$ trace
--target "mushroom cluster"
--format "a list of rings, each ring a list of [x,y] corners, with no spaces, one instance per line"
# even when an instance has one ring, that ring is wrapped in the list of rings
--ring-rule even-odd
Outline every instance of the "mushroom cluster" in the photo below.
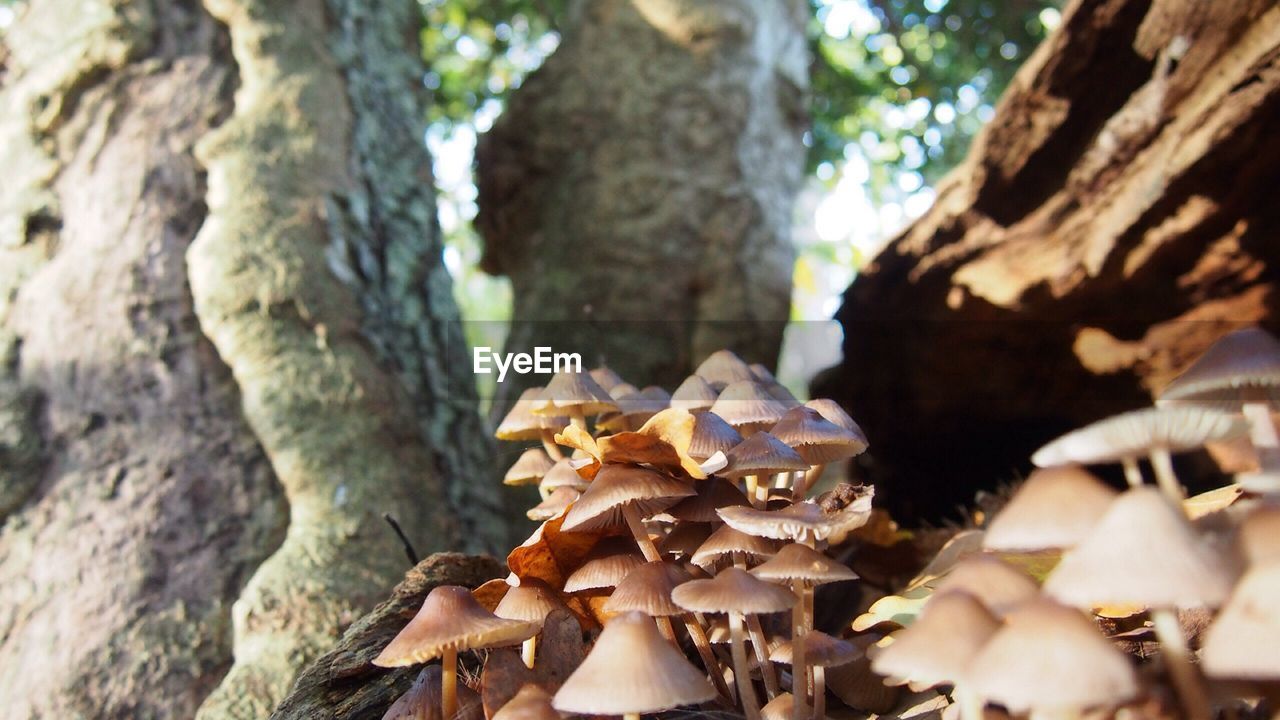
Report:
[[[546,387],[527,391],[498,426],[499,439],[538,443],[523,452],[503,477],[507,485],[537,485],[542,501],[527,513],[542,525],[507,558],[511,574],[474,590],[443,586],[432,590],[418,614],[373,662],[395,667],[441,659],[440,691],[428,695],[417,683],[414,697],[438,699],[441,719],[459,714],[458,652],[519,645],[529,681],[516,692],[497,692],[498,673],[491,653],[477,684],[485,715],[518,718],[564,714],[637,716],[687,706],[714,708],[757,720],[764,703],[794,719],[825,717],[826,670],[864,657],[863,648],[814,629],[814,589],[820,585],[857,580],[854,571],[824,552],[866,523],[871,514],[871,489],[847,487],[821,504],[808,498],[825,466],[863,453],[868,444],[858,425],[833,402],[800,403],[761,366],[751,366],[729,351],[715,352],[671,394],[654,387],[636,389],[607,369],[556,375]],[[544,660],[537,640],[556,612],[568,613],[590,643],[590,650],[566,678],[537,672]]]

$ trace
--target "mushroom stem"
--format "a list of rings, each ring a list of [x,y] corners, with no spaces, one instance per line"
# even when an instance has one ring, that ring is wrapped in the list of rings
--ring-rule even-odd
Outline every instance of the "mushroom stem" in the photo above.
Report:
[[[772,700],[777,697],[780,691],[777,674],[772,662],[768,658],[769,647],[762,627],[758,617],[751,615],[745,617],[749,635],[761,672],[764,682],[768,700]]]
[[[1208,696],[1193,664],[1186,640],[1174,610],[1164,608],[1151,610],[1151,617],[1156,635],[1162,649],[1171,678],[1184,707],[1184,711],[1188,720],[1209,720],[1211,714]]]
[[[813,466],[804,474],[803,479],[794,490],[793,494],[794,500],[803,500],[807,495],[809,491],[817,482],[821,477],[826,468],[826,464],[819,464]]]
[[[1260,472],[1280,471],[1280,436],[1272,418],[1270,406],[1265,400],[1260,402],[1250,400],[1243,403],[1242,412],[1249,426],[1251,443],[1258,455]]]
[[[732,701],[734,697],[724,678],[722,670],[712,651],[709,640],[700,624],[691,615],[687,614],[683,616],[687,631],[694,644],[703,663],[719,693],[724,697]]]
[[[660,562],[662,559],[651,539],[640,518],[633,507],[629,503],[621,505],[621,512],[647,562]]]
[[[669,617],[663,616],[659,616],[654,618],[661,634],[667,640],[672,643],[675,647],[679,648],[679,644],[675,636],[674,630]]]
[[[572,424],[585,431],[587,430],[587,425],[584,412],[580,406],[573,406],[569,408],[569,417]]]
[[[523,642],[521,655],[526,667],[533,669],[536,661],[537,639],[537,634]]]
[[[639,713],[627,713],[623,715],[624,720],[640,720],[641,716]]]
[[[558,461],[565,458],[560,448],[554,441],[554,432],[549,429],[542,429],[540,435],[541,442],[544,449],[552,459],[554,461]]]
[[[1132,457],[1127,457],[1122,459],[1122,466],[1124,471],[1125,478],[1130,487],[1134,488],[1141,487],[1144,483],[1142,474],[1136,458]]]
[[[743,636],[744,635],[742,614],[735,612],[729,612],[729,619],[734,673],[739,693],[739,699],[747,720],[759,720],[759,705],[750,676]]]
[[[814,683],[813,698],[813,720],[825,720],[825,668],[820,666],[814,666],[812,671]]]
[[[806,631],[805,594],[802,581],[797,580],[793,582],[793,588],[798,600],[792,611],[792,668],[793,720],[804,720],[808,691],[805,645],[803,641]]]
[[[745,478],[745,488],[747,497],[751,506],[757,508],[761,507],[758,501],[758,487],[759,479],[757,475],[747,475]]]
[[[442,657],[441,710],[443,720],[450,720],[455,715],[457,707],[456,690],[457,658],[457,650],[451,648],[445,650]]]
[[[966,687],[958,685],[954,690],[953,694],[959,706],[961,720],[983,720],[985,704],[981,696]]]
[[[1159,487],[1172,502],[1179,503],[1185,498],[1185,494],[1175,475],[1169,450],[1164,448],[1152,448],[1149,455],[1150,461]]]

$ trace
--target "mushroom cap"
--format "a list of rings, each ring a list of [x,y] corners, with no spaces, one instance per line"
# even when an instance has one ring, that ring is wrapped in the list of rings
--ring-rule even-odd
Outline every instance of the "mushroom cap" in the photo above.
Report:
[[[958,562],[936,587],[935,592],[961,591],[969,593],[978,599],[997,617],[1002,618],[1039,595],[1039,589],[1034,579],[1012,565],[992,555],[971,555]]]
[[[613,398],[587,373],[581,372],[563,371],[556,374],[541,393],[538,400],[534,402],[532,410],[535,415],[553,416],[560,415],[575,409],[580,411],[585,415],[593,415],[617,410],[617,406]]]
[[[1280,564],[1273,563],[1256,567],[1245,574],[1205,636],[1201,652],[1202,664],[1207,674],[1216,678],[1269,681],[1280,679],[1280,606],[1276,602],[1280,595]]]
[[[1280,506],[1263,506],[1254,509],[1243,519],[1237,531],[1235,541],[1241,555],[1251,568],[1280,562]]]
[[[603,365],[589,371],[590,378],[604,390],[611,393],[614,387],[625,382],[615,371],[608,367]]]
[[[447,650],[478,649],[507,646],[520,643],[537,633],[540,623],[503,619],[484,609],[474,598],[469,590],[455,586],[438,586],[429,593],[423,605],[415,616],[382,651],[372,662],[379,667],[398,667],[422,663],[442,655]]]
[[[872,495],[867,493],[844,508],[833,512],[824,512],[817,503],[806,501],[798,502],[777,510],[765,510],[749,507],[732,507],[722,508],[717,511],[726,524],[748,534],[783,540],[797,540],[808,538],[837,541],[850,531],[864,525],[870,519]]]
[[[526,516],[531,520],[538,522],[544,521],[560,516],[574,502],[581,496],[580,491],[570,487],[560,487],[553,490],[548,497],[526,512]]]
[[[771,474],[809,469],[810,464],[793,449],[768,432],[760,430],[727,452],[728,465],[718,474],[732,478],[739,478],[749,475]]]
[[[840,581],[855,580],[858,576],[851,569],[818,551],[798,543],[792,543],[782,547],[773,557],[749,571],[757,577],[774,582],[789,581],[801,581],[811,585],[817,585]]]
[[[723,570],[711,579],[690,580],[673,589],[672,598],[676,604],[688,611],[708,613],[728,613],[759,614],[779,612],[790,609],[797,601],[795,594],[784,588],[761,580],[738,568],[732,567]]]
[[[893,634],[893,643],[878,650],[873,657],[871,667],[876,673],[913,683],[930,685],[953,684],[963,675],[973,658],[1000,626],[1000,622],[978,598],[965,591],[948,591],[934,594],[925,605],[920,615],[911,625]]]
[[[687,454],[699,462],[704,462],[717,452],[727,453],[734,447],[744,441],[741,434],[716,414],[708,411],[696,413],[693,432]]]
[[[817,410],[802,405],[789,410],[769,431],[776,438],[796,451],[809,465],[825,464],[855,456],[865,451],[868,446],[865,436],[842,427],[825,419]]]
[[[802,637],[805,644],[805,663],[812,667],[832,667],[848,664],[861,657],[862,651],[853,643],[837,638],[819,630],[810,630]],[[793,641],[784,641],[770,652],[769,659],[774,662],[791,665],[793,656]]]
[[[1101,517],[1118,493],[1087,471],[1077,466],[1054,467],[1034,470],[1006,506],[995,515],[985,533],[983,544],[987,549],[1007,551],[1032,551],[1056,548],[1070,548],[1080,542]]]
[[[551,695],[540,686],[534,683],[526,683],[510,700],[494,713],[492,720],[561,720],[560,714],[553,708]]]
[[[631,386],[623,384],[614,389],[626,387],[632,391],[619,395],[614,395],[618,410],[601,416],[597,426],[614,429],[625,429],[636,424],[642,424],[661,411],[668,408],[670,397],[664,389],[651,385],[642,390],[636,390]]]
[[[761,720],[787,720],[793,716],[794,695],[789,692],[781,692],[760,709]]]
[[[540,487],[546,490],[554,490],[560,488],[571,488],[581,492],[587,490],[588,482],[578,474],[571,463],[571,458],[563,458],[553,463],[550,469],[546,471],[539,483]]]
[[[520,585],[510,587],[493,611],[496,616],[504,619],[534,622],[540,627],[551,612],[557,609],[568,609],[555,591],[539,580],[530,578],[522,581]]]
[[[1260,390],[1273,399],[1280,384],[1280,340],[1260,328],[1252,327],[1232,332],[1221,338],[1161,392],[1159,402],[1163,404],[1174,401],[1219,403],[1239,405],[1243,398],[1242,393],[1252,390]]]
[[[536,415],[533,411],[534,406],[540,402],[543,388],[533,387],[524,390],[495,430],[495,437],[500,440],[509,441],[523,441],[540,439],[544,430],[559,431],[569,424],[569,418],[557,416],[552,417]]]
[[[669,508],[666,512],[678,520],[702,523],[721,521],[717,510],[724,507],[745,506],[749,504],[747,497],[735,484],[721,478],[714,477],[693,484],[697,495],[683,499]]]
[[[777,383],[777,380],[773,373],[764,365],[760,363],[752,363],[748,366],[753,376],[756,380],[766,384]]]
[[[1019,714],[1035,709],[1051,711],[1086,708],[1124,703],[1137,695],[1138,685],[1136,675],[1127,657],[1102,635],[1092,621],[1077,611],[1045,600],[1036,600],[1009,616],[1005,626],[996,632],[973,659],[963,679],[976,693]]]
[[[1128,490],[1117,498],[1083,541],[1067,553],[1045,581],[1044,592],[1062,602],[1082,608],[1131,604],[1157,608],[1182,608],[1218,607],[1229,594],[1233,579],[1226,565],[1196,532],[1180,508],[1175,506],[1154,487],[1141,487]]]
[[[765,385],[770,396],[782,403],[788,410],[801,405],[799,401],[789,389],[784,385],[776,381],[760,381]]]
[[[526,449],[507,471],[504,476],[503,483],[510,486],[535,485],[553,466],[554,462],[542,447]]]
[[[615,587],[633,570],[644,564],[645,560],[632,543],[629,548],[623,548],[621,543],[611,543],[606,540],[601,542],[584,563],[566,578],[564,592],[571,593],[586,590]]]
[[[683,381],[670,396],[670,407],[684,409],[690,412],[709,410],[713,405],[719,394],[717,390],[701,376],[695,374],[690,376]]]
[[[658,545],[657,549],[662,554],[680,558],[689,557],[706,541],[712,531],[710,523],[686,521],[677,523]]]
[[[805,406],[815,410],[825,419],[834,424],[861,436],[865,436],[861,429],[848,413],[836,401],[826,398],[815,398],[804,403]]]
[[[708,356],[695,370],[695,374],[706,380],[713,388],[720,390],[733,383],[741,381],[755,380],[755,376],[748,365],[736,354],[728,350],[719,350]]]
[[[627,612],[610,620],[585,659],[566,680],[553,699],[553,705],[558,711],[594,715],[618,715],[655,712],[712,700],[717,693],[704,674],[692,665],[683,654],[661,637],[653,620],[638,612]]]
[[[1092,464],[1114,462],[1147,454],[1153,449],[1162,449],[1177,453],[1199,448],[1209,441],[1227,440],[1244,434],[1247,430],[1242,418],[1200,406],[1148,407],[1107,418],[1066,434],[1039,449],[1032,457],[1032,462],[1040,467],[1076,464]]]
[[[735,553],[740,553],[750,558],[766,558],[776,554],[778,547],[777,541],[741,532],[728,525],[723,525],[712,533],[693,554],[691,559],[694,564],[703,567],[710,567],[723,557],[731,556]]]
[[[682,498],[694,495],[695,491],[689,484],[649,469],[624,464],[604,464],[578,500],[570,509],[562,526],[562,530],[588,530],[625,525],[621,507],[630,504],[641,517],[647,517],[662,511]]]
[[[436,663],[423,668],[409,689],[394,702],[382,717],[382,720],[441,720],[442,688],[442,667]],[[463,683],[458,683],[456,688],[457,712],[451,720],[484,720],[484,715],[481,696]]]
[[[685,612],[672,599],[672,589],[689,579],[686,572],[674,564],[659,561],[645,563],[634,569],[617,585],[603,607],[606,612],[615,613],[638,611],[653,617],[676,615]]]
[[[766,386],[753,380],[742,380],[729,385],[721,392],[711,410],[740,432],[747,434],[771,427],[784,415],[788,408],[783,402],[772,396]]]

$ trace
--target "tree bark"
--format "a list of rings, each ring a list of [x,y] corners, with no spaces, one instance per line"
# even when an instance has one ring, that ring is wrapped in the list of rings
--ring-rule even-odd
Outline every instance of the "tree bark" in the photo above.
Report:
[[[395,3],[370,11],[355,1],[95,0],[76,4],[33,1],[5,34],[0,108],[0,418],[0,694],[10,715],[33,716],[262,718],[282,699],[296,672],[380,599],[405,569],[404,553],[379,516],[394,511],[419,550],[505,547],[496,483],[487,482],[490,445],[478,416],[460,324],[440,255],[428,158],[423,147],[416,4]]]
[[[1218,336],[1246,322],[1276,326],[1279,276],[1275,246],[1280,210],[1272,195],[1280,177],[1280,8],[1263,0],[1202,3],[1189,0],[1082,0],[1065,7],[1061,26],[1023,66],[964,163],[940,185],[935,206],[889,245],[853,283],[838,316],[845,328],[844,362],[817,383],[817,390],[842,400],[873,438],[870,461],[862,466],[901,518],[935,517],[973,499],[973,490],[1011,479],[1037,446],[1064,431],[1119,411],[1142,406]]]
[[[675,386],[708,353],[726,346],[755,361],[774,363],[789,310],[793,251],[790,241],[791,209],[803,175],[807,55],[804,30],[810,15],[805,3],[794,0],[596,0],[571,4],[558,50],[513,93],[504,113],[477,146],[479,229],[485,244],[483,269],[512,279],[515,303],[508,350],[525,350],[539,345],[582,353],[587,363],[606,362],[633,383]],[[503,411],[520,387],[508,379],[494,407]]]

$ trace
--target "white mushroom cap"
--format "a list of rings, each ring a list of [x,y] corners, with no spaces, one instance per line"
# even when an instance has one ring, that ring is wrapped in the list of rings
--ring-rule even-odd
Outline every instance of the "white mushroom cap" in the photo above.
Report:
[[[1217,618],[1206,634],[1202,651],[1202,663],[1207,674],[1218,678],[1231,679],[1272,681],[1280,679],[1280,563],[1254,568],[1244,576]]]
[[[1280,386],[1280,341],[1260,328],[1252,327],[1233,332],[1221,338],[1167,387],[1160,395],[1159,402],[1163,404],[1174,402],[1201,402],[1239,405],[1244,393],[1252,389],[1274,399]]]
[[[1062,436],[1041,448],[1031,458],[1038,467],[1115,462],[1148,454],[1153,449],[1163,449],[1174,453],[1201,448],[1206,442],[1230,439],[1247,433],[1247,428],[1242,419],[1232,415],[1197,406],[1148,408],[1124,413],[1097,422]]]
[[[1081,541],[1118,494],[1086,470],[1073,466],[1036,469],[1013,496],[1010,502],[994,516],[985,534],[983,544],[987,549],[1007,551],[1032,551],[1056,548],[1069,548]]]

